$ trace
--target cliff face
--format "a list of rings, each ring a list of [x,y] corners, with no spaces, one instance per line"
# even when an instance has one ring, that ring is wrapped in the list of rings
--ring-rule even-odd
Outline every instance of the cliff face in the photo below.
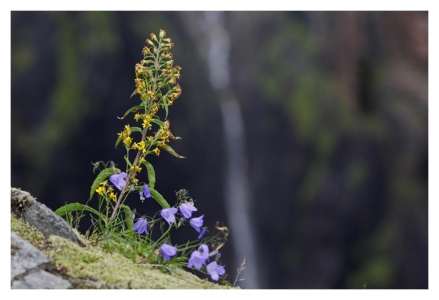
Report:
[[[37,202],[29,193],[13,188],[11,195],[13,211],[11,215],[11,285],[13,289],[221,289],[228,288],[199,278],[181,269],[173,269],[167,274],[147,264],[136,264],[131,260],[118,253],[108,253],[98,246],[93,246],[86,241],[83,236],[71,229],[68,223],[47,209],[44,215],[39,214],[39,218],[29,217],[37,210],[41,210],[42,204]],[[40,223],[44,217],[44,224]]]

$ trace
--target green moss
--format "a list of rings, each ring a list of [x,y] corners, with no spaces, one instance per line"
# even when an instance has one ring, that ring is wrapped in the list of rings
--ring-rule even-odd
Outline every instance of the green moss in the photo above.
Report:
[[[44,236],[39,230],[18,218],[13,214],[11,214],[11,230],[17,233],[19,236],[28,241],[35,246],[39,243],[43,241],[44,241],[45,237]]]
[[[44,252],[59,265],[67,267],[69,275],[79,278],[97,279],[105,284],[119,288],[152,289],[165,289],[226,288],[201,279],[187,272],[180,270],[172,270],[171,274],[166,274],[149,266],[141,265],[136,265],[132,261],[117,253],[104,253],[97,247],[82,248],[58,236],[51,236],[49,239],[52,245],[52,248]]]

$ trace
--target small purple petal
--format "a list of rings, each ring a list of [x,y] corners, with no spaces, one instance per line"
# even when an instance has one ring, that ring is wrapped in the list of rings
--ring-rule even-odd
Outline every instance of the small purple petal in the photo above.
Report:
[[[161,251],[164,257],[167,261],[171,261],[170,256],[172,256],[176,255],[177,251],[177,248],[167,244],[163,244],[160,248]]]
[[[123,172],[122,172],[118,174],[114,174],[110,176],[110,182],[120,190],[121,190],[125,187],[126,183],[126,181],[124,180],[127,176],[127,173]]]
[[[136,231],[140,234],[144,233],[148,233],[148,231],[147,220],[143,218],[140,218],[134,225],[133,229],[136,233]]]
[[[200,235],[199,234],[198,239],[202,239],[204,236],[206,232],[206,228],[202,228]]]
[[[161,214],[161,215],[168,223],[170,225],[175,222],[175,218],[174,214],[178,211],[177,208],[172,207],[170,208],[162,209]]]
[[[193,218],[190,220],[190,224],[196,231],[200,233],[200,228],[203,224],[204,221],[203,220],[204,215],[201,216],[197,218]]]
[[[151,196],[149,189],[150,188],[146,185],[144,185],[143,189],[143,193],[145,198],[150,198]]]
[[[187,219],[191,218],[192,214],[193,211],[197,211],[197,208],[190,204],[184,203],[182,204],[181,204],[179,208],[182,215]]]

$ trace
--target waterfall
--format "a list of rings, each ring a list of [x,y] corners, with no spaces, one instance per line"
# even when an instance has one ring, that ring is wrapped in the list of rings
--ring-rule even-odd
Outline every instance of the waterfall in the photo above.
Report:
[[[224,23],[224,12],[211,12],[198,13],[197,23],[190,17],[185,19],[190,33],[200,41],[199,48],[201,56],[205,58],[208,64],[209,82],[218,95],[220,101],[221,113],[223,121],[225,149],[227,160],[227,171],[225,191],[225,202],[229,221],[230,237],[233,241],[236,267],[228,266],[228,273],[233,284],[234,276],[231,270],[238,268],[245,255],[246,261],[245,269],[240,276],[246,279],[238,283],[243,288],[260,288],[257,268],[257,261],[254,235],[250,224],[249,207],[250,192],[248,187],[247,166],[245,151],[245,130],[239,103],[233,93],[230,86],[230,70],[229,66],[230,38]]]

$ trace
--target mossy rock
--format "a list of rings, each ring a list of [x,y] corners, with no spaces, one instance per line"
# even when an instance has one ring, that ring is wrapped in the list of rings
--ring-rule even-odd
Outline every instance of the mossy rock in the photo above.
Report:
[[[232,287],[220,285],[198,277],[180,268],[173,268],[167,273],[147,264],[136,264],[131,260],[118,253],[106,253],[99,246],[95,246],[88,243],[80,245],[57,235],[46,236],[34,226],[27,224],[18,214],[11,214],[11,230],[30,243],[49,257],[52,261],[53,272],[57,275],[68,279],[72,284],[72,288],[105,288],[128,289],[228,289]],[[81,283],[94,282],[99,284],[93,285],[89,284],[81,284]]]

